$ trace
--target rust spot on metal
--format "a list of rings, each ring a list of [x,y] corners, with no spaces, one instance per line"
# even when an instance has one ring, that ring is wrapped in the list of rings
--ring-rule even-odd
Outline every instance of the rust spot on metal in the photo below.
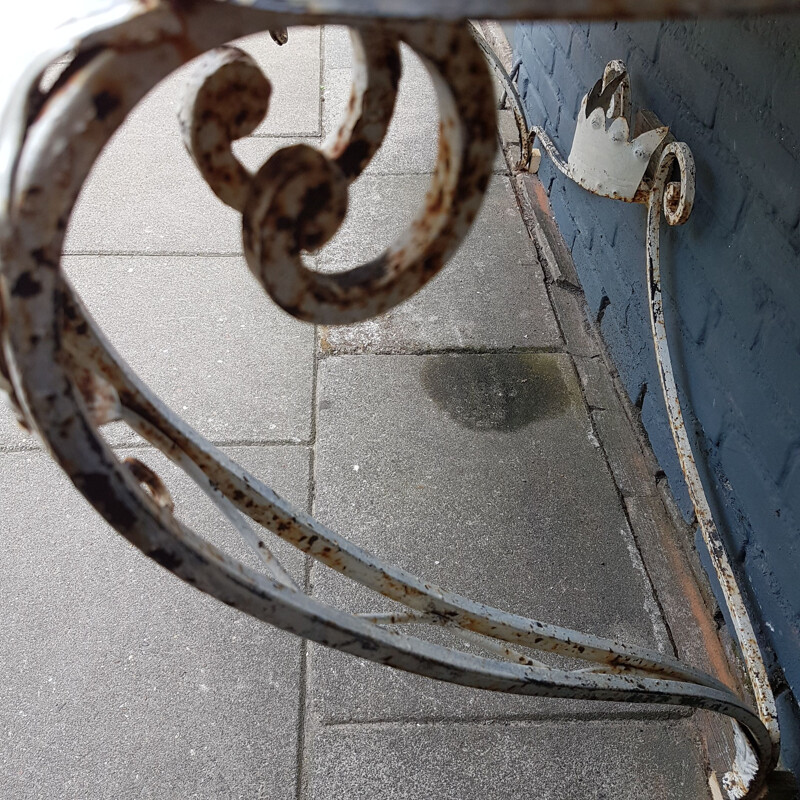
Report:
[[[11,295],[22,298],[30,298],[39,294],[42,290],[42,286],[41,282],[34,278],[30,272],[24,272],[17,279],[11,289]]]
[[[94,95],[92,99],[97,117],[101,121],[103,121],[121,106],[121,98],[116,93],[106,90],[104,90]]]
[[[109,476],[104,473],[90,473],[80,472],[72,476],[73,480],[86,497],[117,530],[124,531],[131,529],[137,521],[136,515],[117,500],[113,485]]]
[[[146,487],[150,494],[160,507],[165,508],[169,513],[174,513],[174,503],[169,492],[164,484],[157,474],[139,459],[132,457],[127,457],[123,462],[136,480],[141,484]]]
[[[165,568],[173,572],[182,566],[183,560],[178,556],[162,548],[157,548],[147,552],[147,555]]]

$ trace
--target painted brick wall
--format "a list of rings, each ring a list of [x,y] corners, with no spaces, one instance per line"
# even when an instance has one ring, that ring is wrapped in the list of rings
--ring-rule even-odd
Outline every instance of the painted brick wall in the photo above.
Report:
[[[690,221],[682,228],[661,231],[665,305],[683,402],[698,442],[716,516],[726,530],[731,554],[743,569],[765,640],[786,677],[777,679],[785,738],[784,757],[800,772],[799,712],[800,674],[800,14],[782,17],[723,21],[576,25],[518,24],[513,31],[514,56],[523,59],[518,84],[532,124],[544,125],[565,155],[570,150],[580,101],[610,59],[623,58],[631,73],[634,108],[651,108],[693,152],[697,165],[697,201]],[[644,278],[645,208],[592,196],[567,180],[543,157],[540,175],[549,192],[557,221],[575,260],[591,312],[596,317],[632,400],[638,403],[651,443],[687,519],[692,512],[670,436],[652,352]]]

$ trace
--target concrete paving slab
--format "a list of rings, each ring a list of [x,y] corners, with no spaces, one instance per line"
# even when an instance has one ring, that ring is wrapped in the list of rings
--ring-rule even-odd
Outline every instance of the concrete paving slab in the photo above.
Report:
[[[296,26],[289,29],[289,40],[286,45],[278,47],[268,34],[259,34],[239,40],[235,44],[250,54],[257,62],[273,86],[269,112],[266,118],[255,132],[253,136],[312,136],[321,134],[321,28]]]
[[[320,108],[320,28],[296,27],[290,29],[289,43],[279,47],[266,32],[237,40],[231,43],[251,55],[272,84],[273,89],[268,116],[252,135],[261,136],[317,136],[320,132],[321,117]],[[173,121],[177,132],[177,115],[183,99],[186,83],[193,66],[191,62],[169,76],[150,92],[131,114],[126,124],[131,133],[160,136],[173,133],[165,123]]]
[[[616,482],[624,497],[633,496],[652,495],[657,492],[655,477],[658,467],[655,459],[644,451],[633,425],[621,408],[621,401],[614,388],[614,380],[604,359],[600,355],[593,358],[575,357],[575,363],[586,400],[590,407],[593,420]]]
[[[39,443],[37,438],[23,429],[17,422],[14,413],[2,402],[0,402],[0,452],[12,450],[20,450],[35,449],[39,447]]]
[[[417,56],[404,44],[401,49],[403,71],[393,117],[382,147],[365,170],[365,174],[399,174],[430,173],[434,169],[438,145],[439,117],[436,94],[427,71]],[[347,108],[352,78],[350,68],[331,68],[326,64],[323,74],[323,130],[327,135],[336,130]],[[492,166],[496,173],[506,173],[508,168],[502,155],[499,151]]]
[[[542,800],[609,800],[639,800],[643,797],[700,800],[709,796],[688,726],[677,722],[602,722],[591,723],[501,724],[476,725],[458,724],[323,727],[314,738],[310,797],[321,800],[405,800],[410,797],[449,800],[484,797],[499,800],[526,797]]]
[[[588,358],[593,358],[599,356],[601,348],[596,336],[589,328],[589,321],[584,297],[563,286],[551,283],[549,288],[552,301],[561,330],[567,344],[567,350],[573,355]]]
[[[349,29],[345,26],[329,25],[323,27],[322,38],[324,69],[328,70],[335,69],[350,69],[352,64],[352,54]]]
[[[82,800],[125,797],[194,798],[244,797],[295,798],[301,640],[225,607],[169,574],[112,531],[76,492],[56,466],[43,453],[0,455],[0,514],[4,544],[0,558],[0,598],[4,615],[0,635],[0,662],[5,680],[0,705],[4,744],[0,752],[0,796],[18,799],[67,797]],[[309,454],[305,448],[240,448],[228,452],[302,508],[307,503]],[[129,451],[156,468],[172,491],[179,516],[202,535],[219,541],[223,523],[199,490],[155,452],[140,450]],[[283,563],[299,575],[302,556],[295,552]]]
[[[66,273],[113,345],[163,401],[211,441],[229,444],[308,440],[311,434],[311,411],[314,341],[314,327],[293,319],[275,305],[252,276],[241,257],[137,256],[78,256],[65,258]],[[108,428],[111,444],[122,445],[137,441],[127,428]]]
[[[554,218],[547,193],[537,174],[528,172],[522,172],[514,177],[517,189],[524,200],[523,204],[532,232],[542,255],[543,267],[548,278],[556,284],[577,291],[582,297],[582,286],[577,274],[570,249],[560,232]]]
[[[605,359],[600,355],[589,357],[575,356],[573,353],[573,357],[587,404],[595,410],[617,409],[621,403],[614,387],[614,383]]]
[[[569,356],[556,354],[446,355],[429,356],[355,356],[327,358],[319,365],[317,439],[315,467],[315,516],[354,541],[431,582],[489,604],[557,624],[666,649],[669,643],[615,489],[594,438]],[[310,660],[312,706],[323,722],[489,716],[521,716],[587,711],[585,706],[478,692],[388,670],[313,647]],[[352,584],[330,569],[313,566],[314,594],[353,611],[388,610],[391,604]]]
[[[517,211],[509,180],[498,176],[490,183],[480,215],[463,245],[438,276],[412,298],[384,315],[357,325],[320,328],[321,352],[393,352],[451,348],[507,348],[558,347],[563,345],[546,293],[534,246]],[[366,176],[351,187],[349,213],[343,227],[317,257],[320,270],[341,271],[378,255],[412,220],[429,184],[426,176]]]
[[[625,497],[650,495],[657,493],[654,469],[647,473],[650,465],[658,470],[658,464],[648,459],[629,420],[616,409],[610,411],[598,410],[592,412],[592,417],[605,452],[617,486]]]
[[[82,191],[67,233],[65,253],[206,253],[225,254],[242,252],[240,215],[220,201],[207,186],[182,144],[176,120],[173,135],[156,139],[147,136],[129,135],[127,128],[121,129],[101,155]],[[254,137],[235,143],[235,151],[248,169],[255,170],[276,150],[300,141],[286,138]],[[316,146],[318,140],[301,140]]]

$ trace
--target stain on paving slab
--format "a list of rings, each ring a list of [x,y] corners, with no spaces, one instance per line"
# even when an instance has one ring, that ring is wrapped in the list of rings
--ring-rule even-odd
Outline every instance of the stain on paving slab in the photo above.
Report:
[[[522,354],[478,355],[467,360],[450,354],[444,354],[427,359],[421,373],[422,385],[427,395],[457,423],[473,430],[489,430],[512,431],[530,424],[536,420],[563,414],[575,398],[571,397],[555,355],[549,354]]]

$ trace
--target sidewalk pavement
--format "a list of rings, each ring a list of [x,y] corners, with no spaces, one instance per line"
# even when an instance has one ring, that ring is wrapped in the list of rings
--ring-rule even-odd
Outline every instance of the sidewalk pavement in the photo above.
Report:
[[[681,580],[681,553],[668,545],[677,536],[656,485],[654,461],[642,451],[574,288],[545,274],[500,157],[478,222],[450,265],[419,294],[381,319],[341,328],[312,327],[289,318],[262,293],[242,261],[239,218],[211,194],[182,148],[176,117],[182,82],[180,74],[161,85],[136,110],[97,164],[70,226],[64,268],[115,346],[151,387],[189,423],[286,497],[359,544],[441,585],[502,608],[659,649],[708,666],[691,581]],[[312,645],[249,618],[196,591],[147,559],[107,526],[10,415],[0,416],[0,602],[4,612],[0,648],[5,685],[0,695],[0,796],[10,798],[268,798],[272,799],[477,798],[706,798],[704,751],[691,713],[681,709],[516,697],[463,688],[395,671]],[[342,270],[380,252],[411,216],[423,196],[434,161],[438,119],[432,90],[420,62],[405,52],[403,88],[388,142],[351,191],[350,214],[340,234],[314,259],[319,270]],[[236,148],[247,165],[256,169],[271,152],[295,141],[319,144],[345,108],[350,77],[346,31],[295,28],[281,49],[266,35],[243,41],[275,85],[270,118]],[[240,547],[197,487],[126,428],[107,429],[111,444],[150,463],[170,487],[179,516],[195,530],[238,554]],[[391,606],[286,547],[276,548],[284,563],[315,595],[354,612]]]

